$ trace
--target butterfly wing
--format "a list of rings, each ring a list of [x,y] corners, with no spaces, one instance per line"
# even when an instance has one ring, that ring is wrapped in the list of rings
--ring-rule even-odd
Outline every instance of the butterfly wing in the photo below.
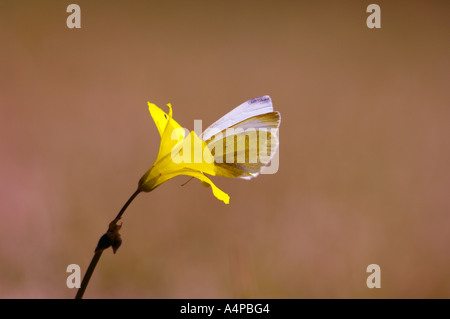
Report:
[[[272,102],[270,96],[266,95],[245,102],[238,106],[215,122],[206,129],[200,137],[205,141],[210,139],[214,135],[238,123],[258,115],[265,114],[273,111]]]
[[[274,112],[271,100],[269,96],[262,97],[250,100],[242,104],[211,125],[202,135],[215,160],[217,171],[216,175],[237,178],[250,179],[260,174],[262,168],[269,164],[275,153],[278,147],[278,131],[281,118],[279,112]]]

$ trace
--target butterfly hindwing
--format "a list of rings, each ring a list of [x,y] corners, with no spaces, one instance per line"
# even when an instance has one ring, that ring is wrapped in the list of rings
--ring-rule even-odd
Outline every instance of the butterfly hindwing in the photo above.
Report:
[[[278,147],[278,130],[280,123],[280,113],[271,111],[266,113],[251,116],[239,122],[230,119],[226,119],[227,123],[237,122],[232,125],[228,126],[221,131],[217,132],[217,128],[222,126],[217,125],[215,134],[205,141],[214,158],[219,175],[238,178],[249,179],[257,176],[260,172],[262,168],[269,164]],[[259,113],[261,108],[253,112],[246,106],[247,114]],[[236,109],[224,116],[225,118]],[[260,103],[265,102],[267,107],[267,99]],[[273,109],[270,104],[270,109]]]

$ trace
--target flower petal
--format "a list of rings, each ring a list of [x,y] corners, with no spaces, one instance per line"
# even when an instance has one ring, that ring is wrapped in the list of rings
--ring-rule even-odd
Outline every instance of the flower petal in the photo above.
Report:
[[[166,104],[169,108],[169,115],[154,104],[148,103],[150,113],[160,134],[161,138],[160,148],[156,162],[139,181],[139,189],[148,192],[154,189],[166,181],[179,175],[185,175],[194,177],[200,180],[204,186],[211,186],[214,196],[228,205],[230,196],[218,188],[214,184],[204,173],[212,175],[216,175],[216,167],[214,162],[214,158],[206,144],[192,131],[186,138],[186,132],[172,117],[172,111],[171,104]],[[186,162],[174,162],[173,154],[182,156],[182,153],[189,156],[185,156]]]
[[[162,137],[165,128],[168,120],[168,115],[158,107],[155,104],[148,102],[149,110],[152,117],[159,132],[161,137]]]
[[[211,153],[205,142],[203,141],[196,135],[194,131],[191,131],[189,135],[173,150],[171,156],[172,156],[171,160],[176,162],[179,167],[191,169],[197,171],[214,176],[216,173],[216,167],[214,162],[214,158]]]
[[[169,155],[170,156],[172,150],[178,143],[182,142],[184,138],[186,133],[184,129],[172,118],[172,111],[171,104],[166,104],[170,109],[166,125],[162,134],[161,137],[160,147],[157,161]]]
[[[210,179],[200,172],[189,169],[183,169],[170,173],[162,175],[155,186],[155,188],[166,181],[170,179],[179,175],[185,175],[194,177],[200,180],[205,187],[205,183],[210,186],[211,186],[214,196],[218,199],[222,201],[226,204],[229,204],[229,200],[230,198],[228,194],[224,192],[216,186],[214,184]]]

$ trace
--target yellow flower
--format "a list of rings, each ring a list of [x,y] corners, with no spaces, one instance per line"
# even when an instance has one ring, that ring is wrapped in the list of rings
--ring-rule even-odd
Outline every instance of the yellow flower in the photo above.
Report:
[[[208,148],[206,143],[197,136],[193,131],[186,136],[185,130],[172,118],[172,106],[168,103],[169,111],[168,115],[154,104],[148,103],[150,113],[161,136],[161,141],[158,156],[154,164],[140,179],[138,189],[141,191],[149,192],[168,180],[179,175],[185,175],[197,178],[206,186],[211,186],[214,196],[225,203],[229,204],[229,195],[224,192],[214,185],[212,181],[203,174],[216,175],[216,167],[213,156]]]

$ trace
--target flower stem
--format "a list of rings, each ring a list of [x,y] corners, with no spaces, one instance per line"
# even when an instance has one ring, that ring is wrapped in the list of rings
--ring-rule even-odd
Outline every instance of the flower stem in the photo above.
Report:
[[[101,256],[103,251],[100,251],[95,253],[86,272],[80,287],[76,295],[75,299],[82,299],[92,274]]]
[[[140,189],[137,189],[131,196],[128,200],[124,205],[118,214],[115,219],[117,220],[121,219],[122,216],[125,211],[130,204],[134,199],[141,191]]]
[[[121,241],[118,231],[122,225],[117,225],[117,223],[121,218],[123,214],[127,208],[134,199],[141,191],[139,187],[131,196],[124,205],[116,217],[109,225],[107,233],[101,237],[96,249],[94,255],[84,276],[83,280],[77,293],[74,299],[82,299],[83,296],[91,277],[102,254],[103,250],[113,245],[114,254],[120,245]]]

